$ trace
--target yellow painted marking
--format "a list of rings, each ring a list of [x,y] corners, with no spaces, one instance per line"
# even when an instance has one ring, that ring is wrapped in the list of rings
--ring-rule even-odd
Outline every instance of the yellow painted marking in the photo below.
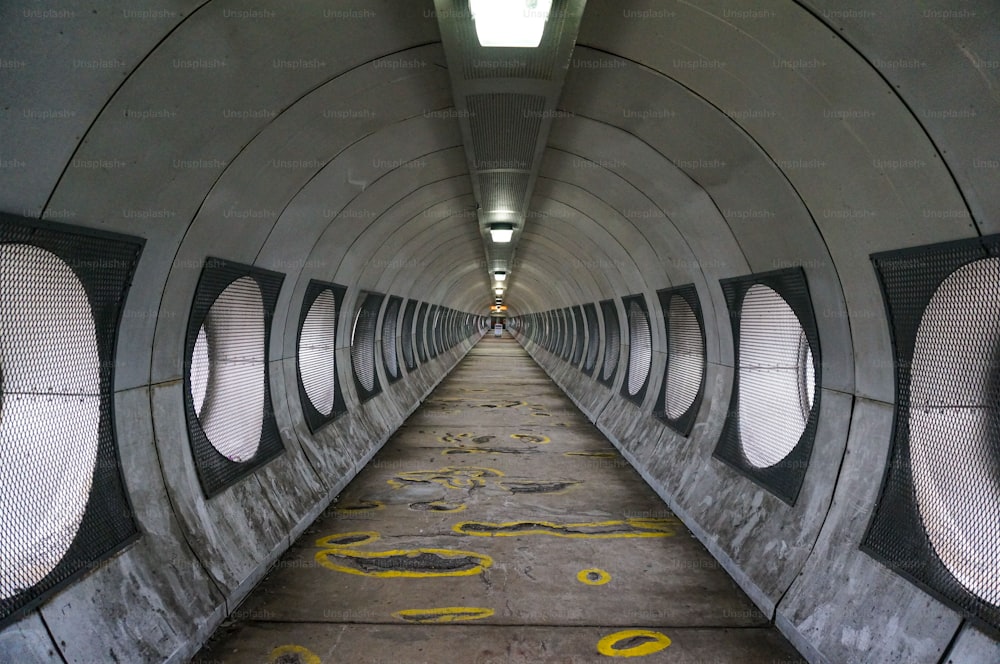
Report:
[[[336,548],[353,547],[371,543],[379,540],[380,536],[377,532],[371,531],[358,531],[331,535],[318,539],[315,546],[329,548]]]
[[[294,662],[297,664],[321,664],[320,658],[310,650],[302,646],[296,645],[282,645],[272,650],[270,654],[269,660],[271,664],[284,664]]]
[[[459,550],[425,548],[413,549],[402,549],[372,552],[358,552],[345,548],[335,548],[317,552],[315,558],[317,563],[331,570],[355,575],[384,578],[425,578],[477,575],[493,564],[491,557],[479,553]],[[472,566],[461,569],[439,570],[384,569],[366,570],[338,563],[334,558],[339,557],[356,559],[360,561],[375,559],[393,558],[410,559],[420,556],[422,554],[431,554],[447,559],[468,558],[476,562]]]
[[[401,488],[409,483],[428,482],[437,483],[447,488],[460,489],[485,486],[486,478],[504,477],[504,473],[496,469],[480,467],[445,467],[437,470],[423,470],[398,473],[393,479],[387,480],[388,484],[395,488]]]
[[[565,456],[578,456],[587,457],[610,458],[615,458],[619,455],[615,452],[611,451],[603,452],[605,451],[581,451],[579,452],[569,452],[565,453]]]
[[[469,432],[462,432],[464,433],[455,434],[447,433],[437,439],[440,442],[449,444],[456,443],[472,438],[473,434]]]
[[[547,444],[551,442],[550,438],[546,436],[538,434],[511,434],[510,437],[526,443],[539,444]]]
[[[607,584],[611,579],[611,575],[607,572],[603,570],[595,568],[581,570],[577,575],[577,579],[582,583],[595,586]]]
[[[452,528],[458,534],[490,537],[499,536],[545,535],[558,537],[602,539],[668,537],[675,534],[672,526],[677,523],[675,519],[627,519],[607,521],[559,524],[545,521],[516,521],[499,523],[480,521],[468,521],[455,524]]]
[[[615,657],[633,657],[646,655],[661,651],[671,645],[670,638],[659,632],[648,630],[634,629],[617,632],[604,637],[598,642],[597,647],[598,652],[606,656]],[[637,638],[645,639],[645,642],[630,647],[620,648],[615,647],[618,643]]]
[[[494,615],[494,610],[489,608],[467,607],[442,607],[444,608],[420,609],[407,609],[396,612],[392,615],[408,622],[427,624],[457,622],[483,619]]]

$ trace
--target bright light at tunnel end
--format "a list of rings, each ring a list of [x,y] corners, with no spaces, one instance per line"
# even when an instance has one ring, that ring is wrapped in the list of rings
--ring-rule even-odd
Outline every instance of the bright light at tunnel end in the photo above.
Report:
[[[470,0],[470,9],[475,23],[477,36],[482,47],[519,47],[536,48],[540,43],[553,0]]]

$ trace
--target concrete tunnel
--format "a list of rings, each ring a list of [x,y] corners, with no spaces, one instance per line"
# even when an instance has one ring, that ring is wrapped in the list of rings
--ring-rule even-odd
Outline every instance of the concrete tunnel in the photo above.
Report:
[[[553,0],[537,46],[482,46],[473,13],[490,11],[465,0],[299,2],[10,0],[0,7],[0,330],[0,662],[188,662],[443,379],[500,323],[630,464],[780,634],[809,662],[1000,662],[1000,9],[992,0],[840,3],[823,0]]]

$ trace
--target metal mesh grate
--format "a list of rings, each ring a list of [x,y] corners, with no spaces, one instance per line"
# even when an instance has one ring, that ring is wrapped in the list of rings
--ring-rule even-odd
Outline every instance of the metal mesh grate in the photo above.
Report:
[[[401,298],[394,296],[389,299],[383,318],[381,343],[384,364],[388,379],[392,381],[400,377],[399,364],[397,352],[397,335],[396,331]]]
[[[430,357],[435,359],[439,352],[439,329],[440,307],[437,305],[432,305],[428,314],[427,329],[427,344]]]
[[[414,332],[416,345],[417,355],[420,363],[425,363],[428,359],[425,342],[426,320],[428,307],[428,303],[424,302],[418,305],[416,327]]]
[[[351,351],[352,365],[355,382],[360,399],[364,401],[378,394],[381,390],[376,370],[375,359],[375,349],[378,315],[383,298],[381,294],[366,294],[355,316],[351,337]]]
[[[121,309],[143,245],[141,240],[2,215],[0,219],[0,386],[0,598],[0,625],[17,620],[59,588],[91,569],[138,535],[121,478],[114,428],[113,387],[114,352]]]
[[[598,355],[600,338],[599,329],[599,325],[596,306],[592,303],[588,303],[583,306],[586,322],[587,345],[586,354],[582,370],[587,376],[592,375],[595,367]]]
[[[872,256],[881,283],[895,349],[896,403],[893,446],[879,501],[861,548],[982,626],[1000,630],[1000,369],[1000,235]]]
[[[189,435],[198,476],[206,497],[214,495],[281,453],[282,448],[271,406],[267,356],[270,322],[283,278],[281,274],[213,258],[207,260],[200,277],[189,317],[185,345],[184,397]]]
[[[692,284],[680,287],[658,291],[658,297],[664,316],[667,341],[667,357],[664,379],[655,414],[682,435],[688,435],[694,423],[703,395],[706,362],[704,329],[696,289]]]
[[[629,330],[629,342],[628,363],[626,371],[626,379],[623,383],[622,394],[638,405],[642,404],[648,383],[651,363],[651,331],[644,297],[640,294],[623,298],[623,304],[627,312],[627,318]]]
[[[618,315],[614,303],[608,299],[600,303],[604,320],[605,338],[603,364],[599,381],[606,385],[612,386],[619,361],[620,351],[620,331]]]
[[[571,362],[574,366],[579,366],[583,356],[586,339],[584,328],[584,320],[583,313],[580,306],[574,306],[572,310],[575,331],[574,336],[574,343]]]
[[[559,357],[565,359],[569,336],[568,326],[564,309],[560,309],[555,312],[558,333],[556,352]]]
[[[794,504],[809,462],[818,416],[818,397],[805,409],[801,395],[807,391],[806,382],[813,381],[812,393],[818,378],[818,337],[804,272],[798,268],[721,281],[733,327],[733,336],[736,346],[736,371],[731,403],[715,456],[738,469],[788,503]]]
[[[336,367],[335,352],[337,317],[346,289],[342,286],[312,279],[306,287],[299,320],[296,357],[297,363],[299,397],[306,423],[313,432],[345,411],[346,406],[340,390]],[[196,384],[195,369],[198,363],[192,362],[192,390]],[[198,345],[196,344],[194,357],[198,358]],[[195,397],[196,413],[197,409],[197,397]]]
[[[416,357],[413,345],[413,329],[417,302],[414,300],[408,300],[403,311],[403,316],[401,336],[401,347],[405,366],[408,371],[416,370]]]

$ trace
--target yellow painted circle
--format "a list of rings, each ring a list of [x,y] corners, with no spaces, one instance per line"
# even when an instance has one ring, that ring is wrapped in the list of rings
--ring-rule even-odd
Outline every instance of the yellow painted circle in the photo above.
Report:
[[[659,632],[648,630],[634,629],[617,632],[604,637],[597,643],[597,651],[603,655],[613,657],[630,657],[643,656],[661,651],[671,645],[671,640],[665,635]],[[615,648],[616,644],[637,637],[643,637],[650,640],[631,647],[621,648]]]
[[[577,575],[577,579],[582,583],[589,585],[603,585],[607,583],[611,580],[611,575],[607,572],[603,570],[595,568],[581,570]]]
[[[298,655],[298,661],[302,664],[321,664],[320,658],[310,650],[304,647],[296,645],[284,645],[278,647],[271,651],[269,662],[274,663],[279,661],[280,657]]]

